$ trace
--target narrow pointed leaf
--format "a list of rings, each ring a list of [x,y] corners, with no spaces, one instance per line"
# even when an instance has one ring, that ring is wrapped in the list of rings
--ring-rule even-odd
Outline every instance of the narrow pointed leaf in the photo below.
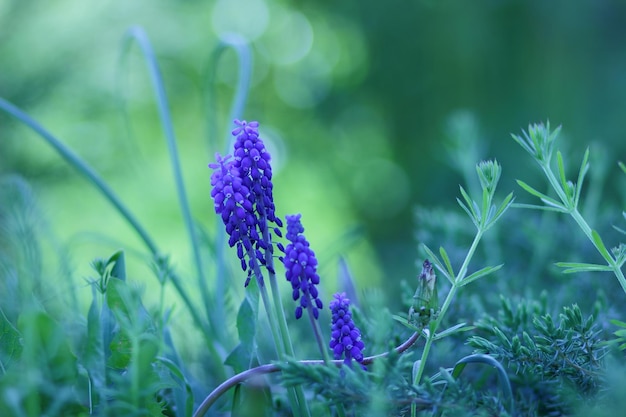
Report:
[[[434,253],[427,245],[423,244],[424,249],[426,252],[428,256],[436,266],[441,273],[453,284],[454,280],[453,275],[448,275],[447,269],[445,268],[439,259]]]
[[[470,197],[468,193],[466,192],[462,186],[459,187],[459,188],[465,202],[472,212],[475,217],[476,217],[476,213],[474,211],[474,207],[475,203],[473,201]]]
[[[561,213],[567,212],[562,208],[558,208],[549,206],[542,206],[530,204],[520,203],[514,203],[510,205],[514,208],[523,209],[541,210],[544,211],[551,211]]]
[[[467,323],[460,323],[456,325],[444,330],[440,332],[435,335],[434,340],[439,340],[457,333],[471,330],[475,328],[475,326],[468,326]]]
[[[498,208],[497,212],[496,210],[495,218],[499,218],[513,203],[514,201],[514,197],[513,192],[512,192],[507,195]]]
[[[564,164],[562,154],[560,151],[557,151],[557,162],[559,174],[559,176],[563,189],[567,189],[567,180],[565,172]]]
[[[609,272],[614,270],[610,266],[594,264],[584,263],[559,262],[554,265],[561,268],[567,268],[562,272],[567,274],[571,273],[588,272]]]
[[[535,152],[521,136],[513,134],[511,134],[511,137],[531,155],[535,156]]]
[[[442,259],[446,267],[446,269],[449,275],[449,277],[451,277],[455,276],[449,257],[446,251],[443,247],[440,247],[439,251]]]
[[[588,160],[589,158],[589,147],[587,147],[581,163],[577,180],[576,189],[575,200],[575,207],[578,206],[579,201],[583,183],[587,172],[588,172],[589,166]]]
[[[481,269],[473,273],[465,278],[461,281],[460,286],[464,286],[482,277],[492,273],[500,269],[504,265],[502,264],[495,266],[489,266]]]
[[[467,214],[470,218],[473,224],[478,228],[479,226],[479,224],[478,224],[475,216],[469,208],[458,198],[457,197],[457,201],[458,203],[461,207]]]
[[[410,323],[409,323],[407,319],[401,316],[397,315],[392,315],[392,318],[400,323],[413,331],[418,332],[422,330],[418,328]]]
[[[565,208],[560,203],[546,195],[540,192],[524,182],[520,180],[517,180],[518,185],[530,194],[535,196],[541,199],[545,203],[555,207]]]
[[[594,230],[591,231],[592,235],[592,239],[594,244],[598,250],[605,260],[611,264],[615,263],[614,262],[614,261],[603,242],[599,234]]]

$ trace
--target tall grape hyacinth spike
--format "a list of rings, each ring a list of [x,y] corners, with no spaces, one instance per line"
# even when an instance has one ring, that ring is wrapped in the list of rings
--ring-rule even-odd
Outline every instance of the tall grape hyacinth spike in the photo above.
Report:
[[[350,300],[346,298],[345,293],[337,293],[330,303],[330,307],[332,314],[331,337],[329,346],[333,352],[334,359],[339,360],[345,357],[344,362],[350,366],[352,358],[362,365],[364,344],[361,339],[361,332],[355,325],[352,319],[350,309]]]
[[[285,266],[286,274],[286,279],[291,283],[294,301],[301,300],[295,311],[295,315],[296,319],[302,318],[303,309],[310,308],[315,319],[319,318],[319,309],[323,309],[323,304],[319,297],[318,291],[316,287],[320,281],[319,275],[317,273],[317,259],[306,238],[303,234],[304,230],[300,220],[301,214],[286,216],[287,228],[286,237],[290,242],[284,251],[286,256],[280,258]]]
[[[258,263],[269,267],[265,259],[272,256],[273,250],[268,223],[276,225],[273,230],[276,235],[281,236],[282,221],[275,216],[273,196],[272,172],[270,162],[271,158],[259,136],[258,129],[259,123],[234,120],[236,127],[231,134],[236,137],[234,148],[234,160],[230,155],[223,157],[216,155],[217,162],[209,165],[214,171],[211,178],[212,190],[211,194],[214,200],[216,213],[220,214],[225,225],[231,247],[236,246],[242,269],[249,272],[245,284],[248,285],[252,273]],[[258,276],[259,282],[263,286],[262,277]],[[246,263],[246,255],[249,259]]]
[[[280,237],[282,232],[277,228],[282,227],[282,221],[275,214],[275,207],[273,195],[272,171],[270,162],[271,157],[259,135],[258,129],[259,123],[255,121],[250,122],[235,120],[236,128],[231,132],[236,138],[234,146],[234,165],[242,179],[244,185],[248,187],[252,195],[258,220],[257,224],[261,233],[265,232],[268,222],[273,223],[277,226],[273,231]],[[259,241],[261,245],[268,242]]]

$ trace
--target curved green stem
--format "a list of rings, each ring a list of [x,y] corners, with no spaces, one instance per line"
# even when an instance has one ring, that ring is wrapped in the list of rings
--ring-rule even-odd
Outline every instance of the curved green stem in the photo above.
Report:
[[[190,241],[197,272],[198,281],[201,294],[206,311],[207,317],[210,316],[210,301],[203,269],[198,238],[193,222],[181,170],[176,140],[163,81],[157,63],[156,57],[145,31],[140,26],[133,26],[128,30],[124,40],[125,49],[128,49],[131,40],[134,39],[140,47],[145,59],[153,88],[155,93],[158,111],[168,148],[178,196],[179,203]]]
[[[254,376],[272,373],[280,372],[281,368],[275,364],[266,364],[242,372],[232,377],[225,381],[217,387],[206,397],[193,415],[193,417],[202,417],[219,398],[231,388],[249,379]],[[409,349],[419,338],[420,334],[416,331],[404,342],[393,350],[399,355]],[[368,365],[381,358],[388,356],[391,352],[386,352],[379,354],[363,358],[363,365]],[[299,363],[307,365],[323,365],[327,362],[323,360],[300,360]],[[334,365],[339,367],[344,364],[344,360],[334,360],[329,362]]]
[[[233,35],[226,39],[222,39],[213,52],[211,58],[207,76],[208,84],[207,107],[209,107],[207,120],[209,124],[208,133],[209,147],[212,153],[217,152],[220,148],[225,149],[227,154],[231,140],[230,129],[227,129],[223,148],[218,144],[216,130],[217,123],[210,115],[216,115],[217,112],[211,112],[210,109],[216,107],[215,93],[214,88],[218,65],[220,59],[224,52],[230,48],[235,52],[239,60],[238,71],[237,84],[233,101],[230,110],[229,121],[241,118],[245,107],[250,87],[252,68],[252,55],[246,39],[238,35]]]
[[[217,112],[210,110],[216,107],[215,81],[219,60],[222,55],[230,46],[238,56],[238,81],[229,117],[230,121],[241,118],[247,99],[251,77],[252,55],[246,40],[235,35],[229,40],[221,41],[212,54],[206,77],[208,84],[204,105],[207,109],[207,132],[210,157],[220,149],[217,137]],[[215,257],[219,261],[215,263],[216,276],[214,292],[218,295],[212,300],[213,312],[211,319],[217,323],[222,323],[226,316],[223,294],[226,292],[228,283],[224,259],[225,255],[225,232],[221,224],[221,220],[216,218],[217,225],[215,239]],[[229,154],[230,135],[230,127],[225,134],[225,139],[223,149],[225,154]],[[220,340],[224,338],[226,334],[220,326],[213,326]]]
[[[126,207],[112,190],[92,168],[58,139],[50,133],[26,113],[17,107],[0,97],[0,108],[26,125],[42,137],[49,145],[53,147],[66,162],[89,180],[118,211],[138,234],[148,248],[153,254],[158,253],[158,248],[146,230]]]

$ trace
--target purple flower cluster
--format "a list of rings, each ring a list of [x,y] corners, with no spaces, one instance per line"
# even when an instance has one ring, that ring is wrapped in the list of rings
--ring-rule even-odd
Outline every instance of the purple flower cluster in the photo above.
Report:
[[[346,298],[345,293],[337,293],[330,303],[330,307],[332,314],[331,340],[329,346],[333,350],[334,359],[340,359],[345,355],[344,363],[351,364],[351,358],[360,363],[363,361],[363,354],[364,344],[361,339],[361,335],[360,331],[355,325],[352,319],[350,311],[350,300]]]
[[[300,220],[301,214],[286,216],[287,226],[287,230],[286,237],[290,242],[284,251],[285,256],[280,258],[285,267],[286,273],[286,278],[291,284],[293,292],[292,293],[294,301],[299,299],[300,302],[295,311],[295,315],[296,319],[301,318],[304,309],[309,307],[315,319],[319,318],[319,309],[323,309],[323,303],[318,297],[318,291],[316,287],[320,281],[319,275],[317,273],[317,260],[313,251],[310,247],[309,243],[303,234],[304,230]]]
[[[234,123],[238,126],[232,131],[232,135],[236,137],[234,148],[235,167],[239,170],[240,176],[242,177],[244,185],[248,187],[253,196],[257,213],[260,219],[266,219],[270,222],[275,223],[278,227],[282,227],[282,221],[275,216],[275,205],[273,199],[272,171],[270,163],[271,157],[259,135],[258,129],[259,123],[255,121],[250,122],[235,120]],[[266,226],[267,222],[263,221],[258,225],[262,228]],[[276,233],[280,236],[280,231]]]
[[[236,138],[235,145],[234,160],[229,156],[223,157],[216,155],[217,162],[209,165],[214,171],[211,177],[212,190],[211,195],[214,200],[215,212],[220,215],[229,236],[229,246],[237,246],[237,255],[240,260],[242,269],[249,272],[245,285],[247,286],[257,261],[271,269],[265,261],[273,252],[268,222],[275,223],[274,233],[280,237],[281,220],[275,216],[275,209],[272,190],[270,156],[259,136],[258,129],[259,123],[235,120],[236,127],[232,133]],[[248,254],[249,260],[245,261]]]

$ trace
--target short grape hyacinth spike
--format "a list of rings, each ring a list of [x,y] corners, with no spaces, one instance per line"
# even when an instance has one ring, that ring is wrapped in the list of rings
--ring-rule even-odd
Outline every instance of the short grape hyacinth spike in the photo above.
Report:
[[[352,358],[362,365],[364,344],[361,339],[361,332],[355,325],[352,319],[350,309],[350,300],[346,298],[345,293],[336,293],[329,305],[332,313],[331,338],[329,346],[333,353],[334,359],[339,360],[345,357],[344,362],[350,366]]]
[[[301,214],[286,216],[287,230],[286,237],[290,242],[284,252],[286,256],[278,258],[283,262],[286,272],[286,279],[291,283],[294,301],[300,300],[299,305],[296,307],[295,314],[296,319],[302,318],[303,310],[308,307],[316,320],[319,316],[319,309],[323,309],[323,304],[319,297],[318,291],[316,286],[321,281],[317,272],[317,260],[313,251],[310,247],[309,243],[303,234],[304,230],[300,220]]]
[[[220,215],[229,236],[228,244],[232,247],[237,245],[237,254],[243,270],[248,270],[248,276],[245,286],[249,284],[250,274],[249,265],[245,259],[245,254],[257,247],[260,238],[256,230],[256,219],[253,209],[253,203],[249,188],[244,185],[243,181],[234,165],[230,155],[223,157],[216,153],[216,163],[208,164],[214,171],[211,176],[211,195],[214,201],[215,212]]]

